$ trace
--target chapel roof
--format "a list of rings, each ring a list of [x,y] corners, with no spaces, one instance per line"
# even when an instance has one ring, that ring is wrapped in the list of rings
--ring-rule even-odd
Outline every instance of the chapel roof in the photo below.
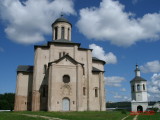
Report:
[[[129,82],[137,82],[140,81],[138,82],[143,81],[148,81],[143,78],[138,76],[134,76],[136,77],[134,78]]]
[[[17,72],[33,72],[33,67],[35,66],[27,65],[19,65],[17,68]]]

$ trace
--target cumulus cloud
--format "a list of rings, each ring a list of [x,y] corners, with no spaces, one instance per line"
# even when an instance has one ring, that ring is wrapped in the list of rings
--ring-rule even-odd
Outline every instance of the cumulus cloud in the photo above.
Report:
[[[160,73],[158,74],[156,73],[155,75],[155,72],[151,78],[151,80],[148,85],[148,92],[149,92],[148,96],[150,99],[151,100],[159,100],[160,98]]]
[[[84,8],[80,10],[80,18],[77,23],[77,26],[80,32],[90,39],[101,40],[110,41],[112,45],[113,44],[117,45],[118,46],[129,46],[134,44],[139,41],[146,40],[154,41],[155,40],[159,40],[160,38],[160,14],[158,13],[152,13],[154,14],[149,13],[140,18],[135,18],[135,16],[133,13],[129,13],[125,12],[125,6],[120,3],[118,2],[120,1],[110,0],[102,0],[99,7]]]
[[[113,97],[117,99],[120,99],[122,101],[130,101],[131,100],[130,97],[129,97],[125,95],[119,95],[117,92]]]
[[[5,21],[6,21],[7,26],[6,24],[5,33],[7,34],[8,38],[16,42],[26,44],[30,44],[45,40],[44,39],[44,35],[47,35],[51,33],[51,25],[54,20],[58,17],[59,17],[63,8],[63,14],[69,15],[72,14],[72,15],[75,14],[74,8],[73,7],[74,5],[72,0],[52,0],[54,1],[48,0],[27,0],[22,2],[19,0],[1,0],[0,3],[0,18]]]
[[[141,68],[142,72],[146,73],[153,72],[153,73],[157,72],[155,73],[160,72],[160,61],[158,60],[154,60],[156,61],[152,61],[148,62],[142,66],[140,66],[140,70]]]
[[[104,78],[106,82],[106,85],[109,86],[117,87],[121,87],[121,83],[125,80],[125,78],[117,76],[113,76],[109,77],[106,77]]]
[[[91,49],[93,49],[92,54],[93,56],[105,61],[107,64],[113,64],[117,63],[117,58],[112,52],[106,53],[103,48],[95,44],[90,44],[89,47]]]

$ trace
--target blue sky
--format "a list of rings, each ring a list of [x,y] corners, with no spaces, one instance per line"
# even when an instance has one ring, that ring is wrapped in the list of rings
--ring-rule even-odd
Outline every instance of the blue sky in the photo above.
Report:
[[[149,100],[160,100],[160,53],[159,55],[160,47],[160,7],[159,9],[160,1],[158,0],[42,0],[38,1],[32,0],[1,0],[0,3],[0,67],[1,65],[0,74],[0,93],[15,92],[16,82],[16,69],[18,65],[34,65],[34,44],[43,44],[51,40],[51,25],[54,21],[63,12],[64,16],[73,24],[72,33],[72,41],[75,42],[81,43],[81,47],[89,48],[93,48],[93,55],[108,62],[105,66],[106,93],[106,101],[123,101],[130,100],[130,80],[133,79],[134,75],[135,64],[139,64],[141,71],[141,76],[147,80],[148,80],[148,94]]]

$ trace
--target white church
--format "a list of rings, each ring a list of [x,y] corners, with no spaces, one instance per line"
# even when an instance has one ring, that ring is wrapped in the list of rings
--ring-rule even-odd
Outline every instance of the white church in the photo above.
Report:
[[[131,110],[132,112],[136,112],[140,111],[142,112],[146,111],[148,107],[148,103],[147,90],[147,80],[143,79],[140,75],[140,70],[138,66],[139,65],[136,65],[135,74],[134,80],[133,78],[130,82],[131,88],[131,95],[132,99],[131,104]]]
[[[34,48],[35,55],[34,58],[34,66],[23,65],[19,65],[17,69],[17,79],[16,88],[15,103],[14,110],[17,111],[27,111],[25,110],[38,111],[42,110],[49,111],[102,111],[106,110],[105,102],[105,97],[104,68],[105,62],[92,56],[92,49],[81,48],[79,43],[74,43],[71,39],[72,24],[62,16],[60,18],[56,19],[52,25],[52,41],[50,41],[45,45],[35,45]]]

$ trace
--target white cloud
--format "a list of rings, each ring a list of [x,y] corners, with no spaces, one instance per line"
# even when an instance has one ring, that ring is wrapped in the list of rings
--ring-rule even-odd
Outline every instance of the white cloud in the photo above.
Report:
[[[153,77],[152,75],[151,80],[148,85],[148,93],[149,91],[148,96],[151,101],[152,100],[159,100],[160,98],[160,73],[158,74],[153,74]]]
[[[4,50],[1,46],[0,48],[0,52],[4,52]]]
[[[121,87],[121,83],[125,80],[125,78],[117,76],[113,76],[109,77],[106,77],[104,78],[106,82],[105,82],[107,86],[120,87]]]
[[[117,63],[117,58],[112,52],[106,53],[105,52],[103,48],[95,44],[90,44],[89,47],[91,49],[93,49],[92,54],[93,56],[105,61],[107,64],[113,64]]]
[[[130,101],[131,100],[130,97],[123,95],[119,95],[117,92],[113,97],[117,99],[120,99],[122,101]]]
[[[133,13],[129,13],[125,12],[125,6],[118,2],[119,1],[111,0],[102,0],[99,7],[84,8],[80,10],[80,18],[78,22],[77,21],[77,26],[80,32],[90,39],[102,40],[109,41],[113,44],[117,45],[118,46],[129,46],[134,44],[139,41],[144,40],[149,40],[151,41],[160,39],[160,15],[159,13],[155,13],[151,14],[150,13],[146,14],[141,18],[135,18]]]
[[[125,88],[121,88],[120,91],[125,92],[127,90]]]
[[[155,61],[151,61],[146,63],[145,65],[141,66],[140,65],[140,69],[143,70],[141,71],[145,73],[154,72],[152,73],[156,72],[160,72],[160,61],[156,60]]]
[[[1,19],[5,21],[6,21],[7,25],[5,29],[6,35],[7,33],[8,38],[16,42],[24,44],[30,44],[45,40],[44,39],[44,35],[47,35],[51,33],[51,25],[54,20],[59,16],[63,8],[63,13],[67,15],[74,14],[75,14],[75,12],[73,8],[73,1],[71,0],[52,0],[54,1],[48,0],[28,0],[24,2],[20,2],[20,0],[1,0],[0,3],[0,11]]]

